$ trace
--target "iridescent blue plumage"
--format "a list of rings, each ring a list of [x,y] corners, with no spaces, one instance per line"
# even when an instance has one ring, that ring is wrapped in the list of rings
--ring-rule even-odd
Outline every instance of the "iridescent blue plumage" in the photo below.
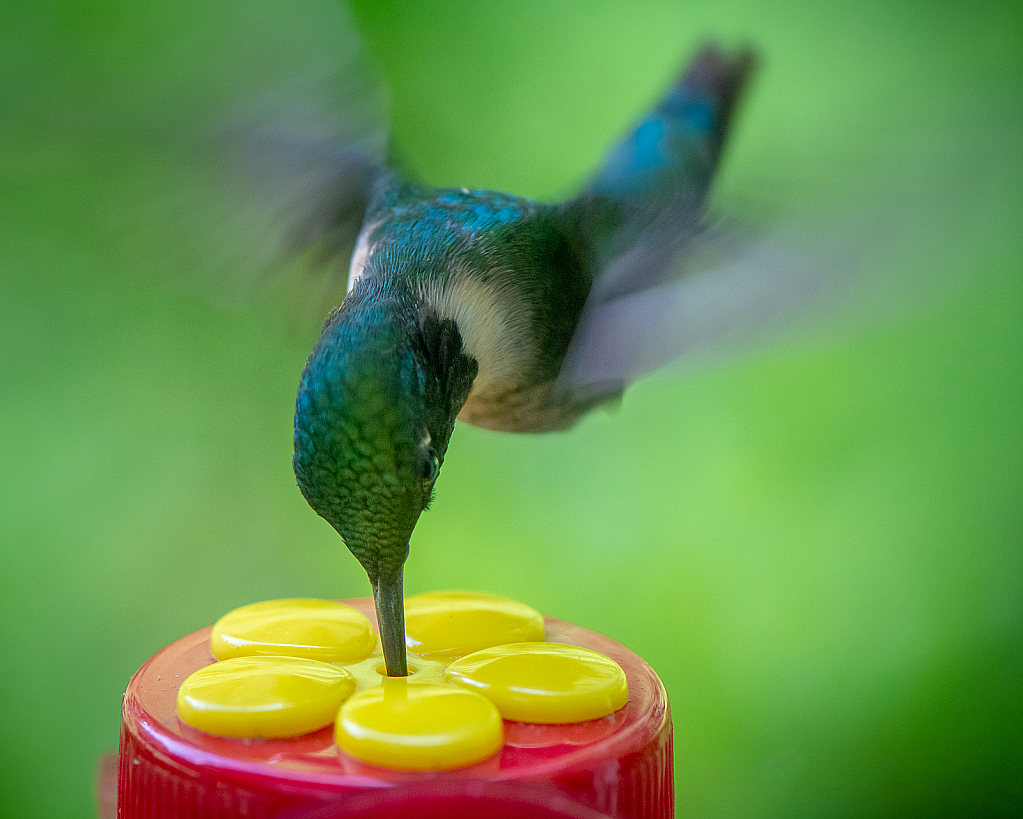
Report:
[[[753,63],[749,51],[732,58],[707,47],[656,108],[612,152],[581,195],[565,203],[548,205],[498,192],[432,188],[414,183],[369,162],[351,162],[362,170],[365,185],[354,192],[367,204],[351,263],[348,298],[330,315],[303,374],[296,405],[294,465],[299,484],[310,505],[334,526],[366,570],[373,585],[388,673],[403,676],[402,570],[412,529],[429,500],[457,417],[474,424],[508,431],[538,431],[565,428],[591,407],[620,393],[631,374],[585,379],[587,334],[600,333],[600,322],[591,320],[614,298],[670,277],[676,254],[699,229],[706,196],[720,153],[729,118]],[[350,197],[336,208],[346,216],[331,223],[333,244],[351,221]],[[620,339],[625,347],[643,335]]]
[[[591,187],[595,193],[612,197],[641,197],[655,190],[683,179],[696,188],[707,185],[719,137],[716,127],[724,100],[713,94],[705,87],[683,82],[673,88],[658,107],[647,116],[628,137],[611,151],[600,174]]]

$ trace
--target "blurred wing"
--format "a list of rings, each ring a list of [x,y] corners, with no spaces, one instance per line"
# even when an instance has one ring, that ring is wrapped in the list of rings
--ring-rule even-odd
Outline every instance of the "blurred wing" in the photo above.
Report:
[[[690,237],[678,251],[671,242],[640,241],[634,248],[614,259],[599,276],[584,311],[559,378],[562,389],[577,396],[616,394],[636,379],[681,359],[685,361],[708,351],[731,350],[759,342],[810,314],[812,306],[830,302],[843,287],[843,274],[852,269],[850,255],[812,259],[776,235],[743,238],[737,231],[707,231]],[[627,284],[641,282],[638,289]]]
[[[237,115],[218,141],[227,168],[240,180],[253,206],[273,217],[281,228],[276,238],[286,259],[313,249],[317,262],[351,258],[374,185],[384,170],[387,136],[385,108],[382,85],[375,82],[369,65],[351,55],[340,68],[321,78],[309,78],[269,93]]]
[[[259,28],[245,17],[245,9],[235,8],[186,45],[195,68],[182,82],[201,86],[175,88],[167,93],[169,107],[175,98],[189,101],[164,122],[148,150],[157,157],[145,200],[152,209],[141,245],[160,254],[177,275],[194,278],[192,283],[229,301],[251,302],[254,297],[273,302],[275,312],[297,313],[301,324],[319,326],[328,309],[343,299],[350,260],[376,180],[384,172],[387,147],[387,97],[377,71],[341,5],[302,1],[290,6],[277,25],[278,43],[271,39],[269,12]],[[238,79],[203,95],[201,67],[209,65],[211,82],[224,74],[216,57],[218,43],[232,38],[232,66]]]

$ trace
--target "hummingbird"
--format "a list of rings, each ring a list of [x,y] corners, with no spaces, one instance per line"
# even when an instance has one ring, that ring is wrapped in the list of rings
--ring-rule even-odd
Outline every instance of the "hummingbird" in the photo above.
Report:
[[[593,407],[616,399],[638,372],[650,366],[653,325],[673,319],[635,315],[635,305],[660,301],[657,290],[676,275],[677,261],[705,228],[708,195],[737,103],[753,72],[757,57],[749,47],[730,53],[710,44],[702,48],[656,105],[611,151],[579,193],[568,201],[550,204],[495,191],[429,187],[384,162],[349,152],[344,156],[328,227],[339,246],[354,238],[346,297],[329,314],[302,374],[296,401],[293,466],[303,497],[338,533],[365,570],[372,587],[387,675],[407,676],[403,602],[403,571],[414,526],[431,501],[456,420],[496,431],[537,432],[566,429]]]

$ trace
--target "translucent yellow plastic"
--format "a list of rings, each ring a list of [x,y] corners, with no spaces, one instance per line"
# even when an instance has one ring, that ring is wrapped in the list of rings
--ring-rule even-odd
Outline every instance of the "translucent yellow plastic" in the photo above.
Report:
[[[182,683],[177,700],[177,712],[180,720],[195,728],[219,736],[262,738],[294,737],[325,727],[334,721],[342,704],[355,691],[356,679],[345,669],[314,660],[283,656],[255,656],[230,659],[202,668],[191,675]]]
[[[353,607],[331,601],[311,599],[284,599],[256,603],[238,608],[225,615],[215,624],[211,637],[211,653],[219,660],[256,655],[285,655],[346,664],[362,660],[372,652],[376,644],[376,637],[369,619]]]
[[[381,651],[377,649],[365,660],[344,667],[355,677],[357,684],[356,691],[361,691],[368,688],[379,686],[386,675],[386,670]],[[410,657],[408,665],[410,676],[405,679],[411,684],[447,684],[443,674],[447,666],[446,662]]]
[[[357,693],[344,703],[338,715],[335,732],[336,740],[341,749],[355,758],[377,766],[405,770],[445,770],[470,765],[494,755],[503,746],[503,723],[497,708],[484,696],[449,685],[412,684],[403,678],[384,678],[381,685]]]
[[[599,718],[622,708],[628,700],[626,676],[620,666],[608,657],[584,648],[556,643],[531,642],[498,646],[480,651],[453,662],[445,673],[447,681],[480,693],[493,702],[505,719],[537,723],[556,724],[577,722]]]
[[[355,608],[330,601],[306,599],[275,600],[241,607],[224,616],[214,627],[210,651],[222,661],[198,671],[184,682],[178,696],[178,715],[183,722],[206,732],[230,737],[279,738],[298,736],[334,723],[337,743],[347,754],[376,766],[408,770],[447,770],[477,763],[500,751],[504,740],[502,719],[551,724],[582,722],[608,715],[625,705],[629,697],[624,671],[610,659],[586,648],[544,642],[544,617],[526,605],[499,595],[465,592],[435,592],[406,599],[406,642],[410,653],[409,678],[386,678],[381,651],[369,619]]]
[[[406,646],[409,652],[422,657],[451,660],[490,647],[508,643],[543,640],[545,636],[543,615],[527,605],[503,596],[481,593],[449,591],[422,594],[405,599]]]

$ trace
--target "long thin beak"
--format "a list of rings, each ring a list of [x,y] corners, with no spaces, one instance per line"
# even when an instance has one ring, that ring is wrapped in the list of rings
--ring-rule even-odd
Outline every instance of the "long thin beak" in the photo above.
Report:
[[[399,567],[394,574],[377,578],[373,583],[374,600],[387,675],[391,677],[408,677],[406,654],[403,597],[403,567]]]

